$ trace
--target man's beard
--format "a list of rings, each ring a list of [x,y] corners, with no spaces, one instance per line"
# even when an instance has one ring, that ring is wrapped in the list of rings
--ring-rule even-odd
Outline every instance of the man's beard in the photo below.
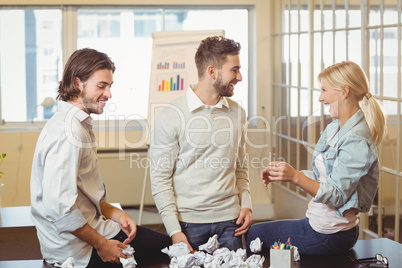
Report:
[[[87,97],[86,85],[85,87],[85,84],[81,94],[81,100],[84,107],[89,113],[98,114],[102,114],[103,112],[103,107],[102,109],[100,108],[98,103],[93,103],[93,101],[92,99]]]
[[[213,85],[215,89],[215,90],[219,95],[220,96],[225,97],[229,97],[233,96],[234,93],[233,92],[231,89],[229,84],[225,85],[223,82],[222,76],[219,72],[217,79]]]

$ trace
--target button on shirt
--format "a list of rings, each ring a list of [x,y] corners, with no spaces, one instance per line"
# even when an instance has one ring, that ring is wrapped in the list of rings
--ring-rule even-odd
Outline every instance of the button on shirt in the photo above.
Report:
[[[92,118],[85,112],[73,105],[63,101],[58,101],[58,110],[55,114],[47,123],[39,136],[34,156],[31,175],[31,207],[32,219],[36,227],[43,257],[48,263],[61,264],[69,257],[73,257],[77,267],[83,267],[87,265],[91,256],[92,246],[74,236],[71,232],[76,230],[87,223],[108,240],[113,237],[120,231],[119,225],[115,222],[104,218],[101,213],[100,203],[106,199],[106,191],[101,176],[96,153],[96,141],[92,129]]]

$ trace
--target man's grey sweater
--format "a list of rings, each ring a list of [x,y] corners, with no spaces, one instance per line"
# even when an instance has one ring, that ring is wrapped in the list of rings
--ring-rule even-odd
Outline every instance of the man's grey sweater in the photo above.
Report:
[[[241,208],[252,208],[249,187],[248,168],[247,157],[245,149],[246,133],[246,115],[244,109],[236,102],[228,98],[223,97],[215,106],[205,106],[189,86],[186,93],[163,108],[156,116],[151,136],[151,145],[150,150],[152,193],[168,234],[181,230],[179,220],[194,223],[209,223],[237,219]]]

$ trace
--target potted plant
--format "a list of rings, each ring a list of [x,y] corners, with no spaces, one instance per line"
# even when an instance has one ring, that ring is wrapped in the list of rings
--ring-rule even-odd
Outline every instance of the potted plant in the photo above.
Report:
[[[2,163],[3,163],[4,159],[6,156],[5,152],[4,154],[3,152],[0,156],[0,167]],[[4,173],[2,172],[0,172],[0,179]]]

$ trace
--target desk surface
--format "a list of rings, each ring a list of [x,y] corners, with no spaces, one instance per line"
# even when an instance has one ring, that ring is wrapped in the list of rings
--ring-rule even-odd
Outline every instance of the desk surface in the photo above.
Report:
[[[33,227],[33,223],[30,217],[30,206],[22,206],[18,207],[1,207],[0,210],[0,228],[8,228],[29,227]]]
[[[379,239],[358,240],[354,248],[350,251],[348,255],[336,256],[301,256],[301,262],[295,262],[295,268],[319,268],[323,267],[330,268],[357,268],[362,266],[357,263],[352,262],[350,258],[355,259],[374,257],[378,252],[389,259],[389,268],[397,268],[401,267],[402,259],[402,244],[386,238],[377,238]]]
[[[353,250],[348,254],[352,259],[359,258],[373,257],[378,252],[389,259],[389,268],[396,268],[401,267],[402,259],[402,244],[393,241],[386,238],[381,238],[379,239],[359,240]],[[347,255],[339,256],[321,256],[321,257],[301,255],[301,261],[295,263],[294,268],[356,268],[360,267],[358,263],[353,263]],[[0,268],[24,268],[28,267],[33,268],[47,268],[52,267],[43,263],[43,260],[29,260],[25,261],[0,261]],[[148,262],[139,264],[138,267],[146,267],[150,268],[163,267],[169,267],[169,258],[166,256],[163,258],[151,260]],[[264,253],[266,260],[264,263],[264,267],[269,267],[269,252]]]
[[[377,238],[379,239],[358,240],[354,248],[350,251],[348,255],[334,256],[314,256],[302,255],[300,261],[295,263],[294,268],[301,268],[357,268],[362,266],[357,263],[355,263],[349,258],[356,259],[374,257],[378,252],[389,259],[389,268],[397,268],[401,267],[402,259],[402,244],[386,238]],[[269,267],[269,260],[264,263],[264,267]],[[266,259],[269,259],[269,254],[265,253]]]
[[[339,256],[312,256],[302,255],[300,261],[295,263],[294,268],[320,268],[324,267],[329,268],[357,268],[361,266],[357,263],[352,262],[350,258],[354,259],[374,257],[377,252],[381,254],[389,259],[389,267],[392,268],[402,267],[402,244],[396,242],[386,238],[379,239],[359,240],[351,252],[349,252],[349,258],[347,255]],[[25,229],[34,229],[32,221],[30,217],[30,206],[18,207],[7,208],[9,207],[0,208],[0,232],[6,232],[21,231]],[[6,268],[11,267],[15,268],[22,267],[43,268],[52,267],[43,263],[43,260],[22,260],[20,261],[0,261],[0,268]],[[154,259],[140,265],[138,267],[169,267],[169,258],[166,256],[158,259]],[[269,251],[263,254],[265,258],[264,267],[269,267]],[[121,208],[119,203],[112,204]]]
[[[353,249],[349,254],[350,257],[359,258],[365,258],[374,257],[378,253],[382,254],[383,256],[388,258],[390,264],[389,267],[393,267],[397,268],[402,266],[402,244],[394,241],[387,238],[380,238],[378,239],[359,240],[356,245]]]
[[[30,212],[31,207],[29,206],[19,206],[17,207],[1,207],[0,210],[0,229],[5,228],[13,228],[34,227],[34,225],[31,219],[31,210]],[[121,205],[118,203],[111,203],[111,206],[112,205],[121,209],[122,209]]]

